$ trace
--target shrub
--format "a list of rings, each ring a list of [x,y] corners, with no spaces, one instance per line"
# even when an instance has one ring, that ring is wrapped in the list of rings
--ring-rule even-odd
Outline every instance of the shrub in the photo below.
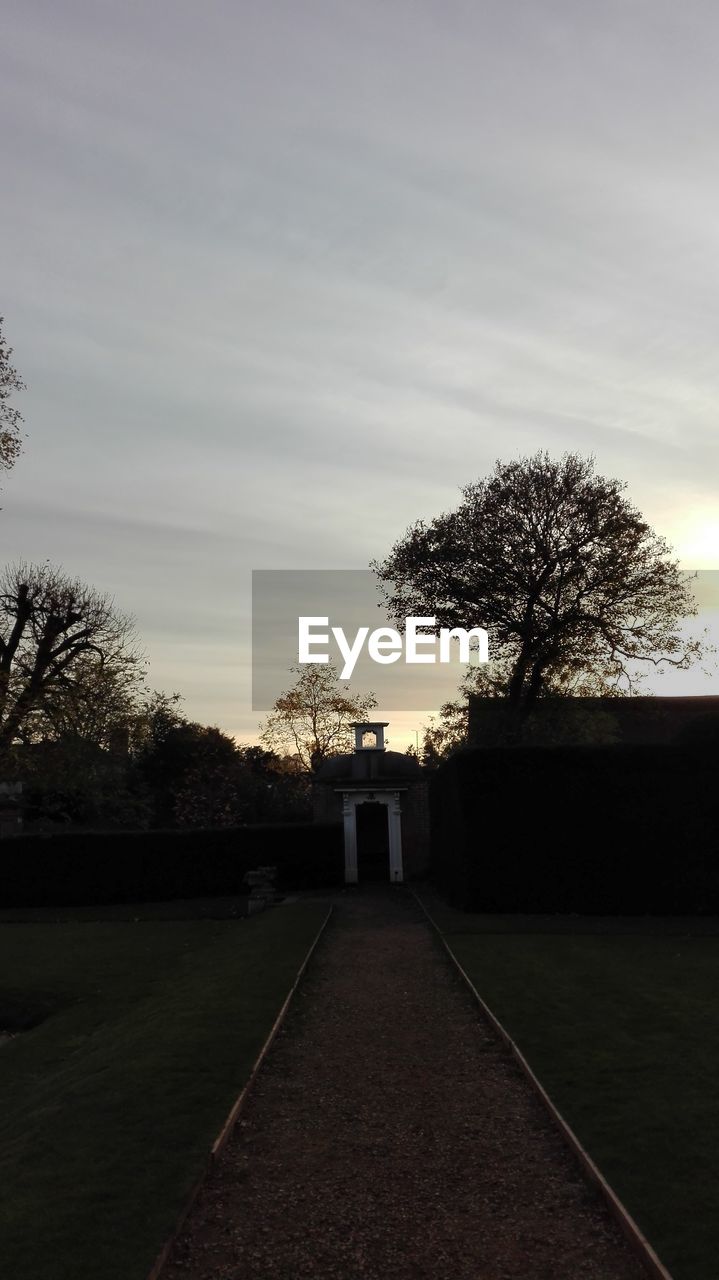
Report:
[[[719,811],[715,765],[711,756],[695,748],[676,746],[609,746],[605,747],[489,748],[468,749],[455,755],[434,775],[430,795],[433,875],[456,906],[490,912],[574,912],[604,914],[719,914],[719,864],[715,853]]]
[[[277,865],[279,890],[323,888],[341,883],[343,876],[343,840],[341,824],[308,823],[181,831],[97,832],[47,836],[27,835],[5,840],[0,844],[0,906],[9,907],[87,905],[243,894],[246,890],[244,874],[259,865]]]

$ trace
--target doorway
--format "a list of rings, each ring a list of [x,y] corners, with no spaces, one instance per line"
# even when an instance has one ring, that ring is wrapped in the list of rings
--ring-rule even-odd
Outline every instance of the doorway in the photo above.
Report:
[[[388,881],[390,877],[390,851],[388,809],[386,804],[373,801],[365,801],[356,805],[355,811],[356,819],[357,856],[358,878],[360,882],[369,882]]]

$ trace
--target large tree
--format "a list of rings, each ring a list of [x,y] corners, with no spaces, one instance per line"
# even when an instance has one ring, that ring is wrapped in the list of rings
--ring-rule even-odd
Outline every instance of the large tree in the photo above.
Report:
[[[0,582],[0,753],[7,751],[15,742],[34,738],[38,726],[66,723],[71,713],[78,721],[88,717],[111,685],[116,693],[131,680],[142,659],[136,647],[132,620],[117,610],[111,598],[47,565],[19,565],[7,570]]]
[[[625,483],[596,475],[594,461],[569,452],[557,460],[542,452],[507,463],[497,462],[491,476],[463,488],[460,506],[428,523],[420,521],[409,528],[384,561],[373,565],[381,580],[390,613],[397,623],[412,615],[435,615],[438,627],[483,626],[489,630],[491,655],[509,664],[506,695],[514,728],[522,724],[554,674],[588,673],[604,682],[624,680],[629,686],[640,663],[686,668],[701,655],[701,643],[681,636],[681,621],[697,612],[689,585],[665,540],[656,534],[624,495]]]
[[[18,409],[9,403],[12,392],[25,389],[24,383],[11,363],[12,348],[8,346],[2,331],[3,318],[0,316],[0,469],[9,469],[14,463],[21,450],[21,426],[23,419]]]
[[[296,758],[306,770],[316,770],[325,759],[351,749],[351,722],[365,720],[377,703],[372,693],[362,696],[352,695],[348,685],[339,683],[336,668],[330,663],[300,666],[290,669],[299,676],[294,686],[278,697],[260,735],[263,744],[280,755],[288,754]]]

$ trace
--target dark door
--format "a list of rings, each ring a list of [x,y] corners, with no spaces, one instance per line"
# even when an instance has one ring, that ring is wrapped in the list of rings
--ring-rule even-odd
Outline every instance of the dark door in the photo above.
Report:
[[[358,865],[358,881],[368,881],[389,880],[389,845],[388,806],[377,802],[365,802],[356,806],[357,851]]]

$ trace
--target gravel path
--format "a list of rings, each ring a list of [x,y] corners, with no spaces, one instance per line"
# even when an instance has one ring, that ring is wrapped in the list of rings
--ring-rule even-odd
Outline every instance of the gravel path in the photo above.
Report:
[[[647,1280],[594,1190],[589,1187],[513,1060],[484,1023],[406,891],[396,888],[344,894],[252,1092],[244,1116],[210,1178],[163,1273],[163,1280],[530,1280]]]

